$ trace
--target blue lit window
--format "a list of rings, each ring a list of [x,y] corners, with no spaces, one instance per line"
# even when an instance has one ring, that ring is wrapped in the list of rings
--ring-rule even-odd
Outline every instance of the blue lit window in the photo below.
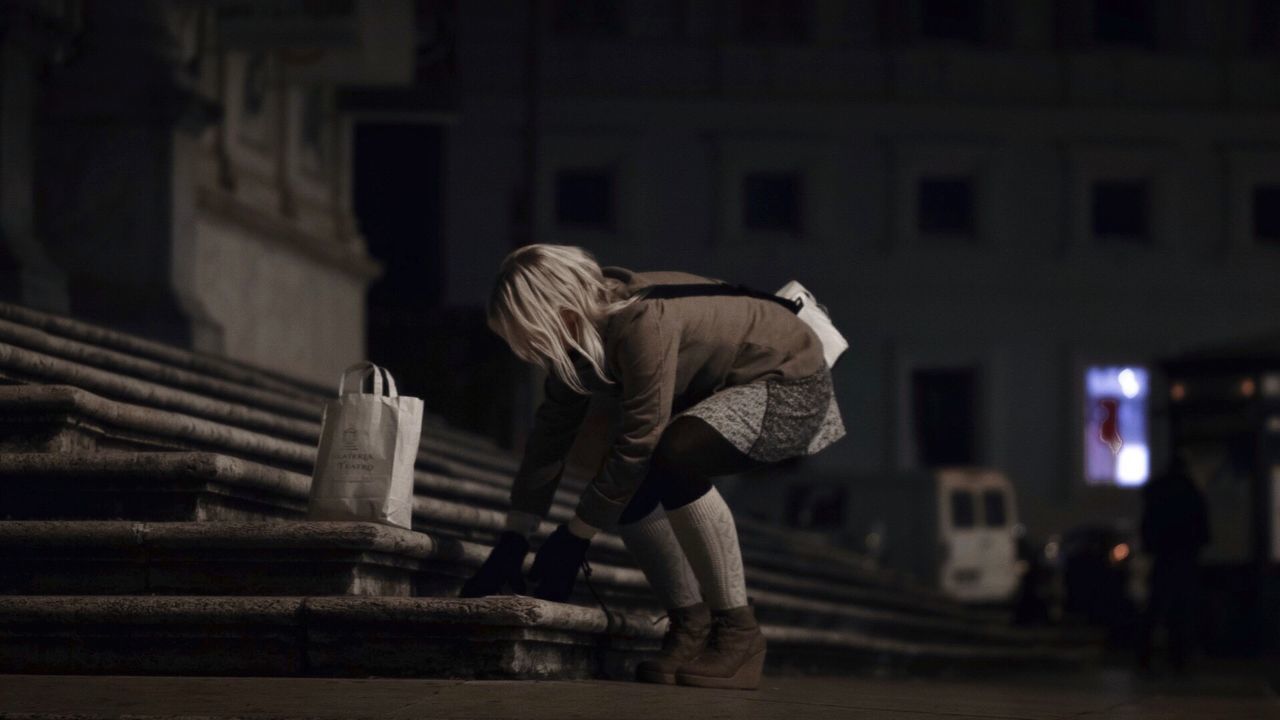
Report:
[[[1084,438],[1085,481],[1093,485],[1141,486],[1148,480],[1150,466],[1147,404],[1149,389],[1149,374],[1145,368],[1134,366],[1091,366],[1086,369],[1085,379]]]

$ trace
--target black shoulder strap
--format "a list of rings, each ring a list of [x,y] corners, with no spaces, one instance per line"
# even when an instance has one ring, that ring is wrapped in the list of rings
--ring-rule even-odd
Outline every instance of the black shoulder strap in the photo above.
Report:
[[[744,296],[776,302],[795,314],[801,310],[801,303],[741,285],[701,283],[690,283],[688,284],[665,284],[648,286],[638,292],[642,299],[666,299],[707,296]]]

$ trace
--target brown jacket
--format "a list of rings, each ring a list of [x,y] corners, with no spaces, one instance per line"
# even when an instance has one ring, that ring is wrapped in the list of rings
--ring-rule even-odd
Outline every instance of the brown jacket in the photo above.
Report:
[[[602,383],[582,360],[578,364],[581,378],[588,390],[616,395],[621,414],[620,425],[600,474],[585,488],[576,512],[588,525],[605,529],[612,528],[645,477],[649,458],[671,417],[721,389],[763,379],[799,379],[820,371],[825,364],[820,340],[804,322],[778,303],[739,295],[641,300],[610,317],[602,328],[607,374],[618,382],[612,386]],[[545,399],[536,412],[534,425],[512,488],[512,510],[544,517],[550,506],[569,450],[587,410],[590,396],[576,394],[552,373],[545,382]],[[619,267],[604,267],[605,278],[617,279],[613,293],[619,299],[652,284],[721,282],[682,272],[635,272]]]

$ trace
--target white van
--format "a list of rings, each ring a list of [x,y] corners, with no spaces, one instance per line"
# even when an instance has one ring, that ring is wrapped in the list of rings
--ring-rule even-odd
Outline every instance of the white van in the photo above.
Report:
[[[844,506],[844,544],[866,552],[883,566],[909,574],[959,600],[976,604],[1010,602],[1020,581],[1016,531],[1018,523],[1014,486],[1005,474],[994,469],[975,467],[947,467],[929,471],[920,471],[850,478]]]
[[[974,602],[1004,601],[1012,597],[1019,583],[1015,529],[1017,522],[1013,485],[1004,474],[994,470],[978,468],[947,468],[936,471],[936,480],[939,524],[938,529],[941,556],[937,572],[938,587],[957,599]]]

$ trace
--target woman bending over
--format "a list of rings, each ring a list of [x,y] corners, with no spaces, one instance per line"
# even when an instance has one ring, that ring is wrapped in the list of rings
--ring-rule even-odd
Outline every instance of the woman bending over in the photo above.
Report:
[[[465,597],[496,594],[508,583],[523,589],[520,567],[529,547],[527,537],[548,512],[569,451],[595,392],[617,397],[621,421],[601,470],[582,493],[575,514],[542,544],[531,568],[535,596],[560,602],[569,596],[592,536],[602,530],[616,530],[666,609],[670,622],[660,655],[638,667],[639,680],[709,687],[755,689],[760,680],[767,645],[747,599],[742,560],[733,516],[710,479],[819,451],[846,434],[819,338],[790,309],[764,298],[723,295],[645,298],[655,285],[719,282],[683,272],[635,272],[619,267],[600,267],[589,253],[577,247],[537,244],[518,248],[502,262],[488,306],[488,324],[519,357],[548,371],[544,394],[514,482],[506,528],[488,559],[462,589]]]

